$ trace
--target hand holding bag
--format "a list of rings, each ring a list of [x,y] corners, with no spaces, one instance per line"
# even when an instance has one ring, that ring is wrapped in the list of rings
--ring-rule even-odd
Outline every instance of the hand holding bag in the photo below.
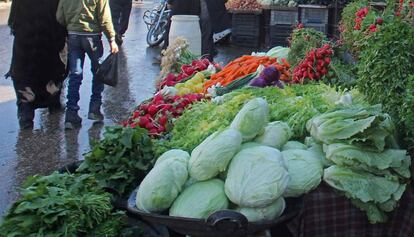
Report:
[[[98,81],[100,81],[106,85],[108,85],[114,87],[117,85],[118,81],[118,62],[119,58],[118,53],[114,53],[116,54],[110,54],[100,65],[95,76]]]

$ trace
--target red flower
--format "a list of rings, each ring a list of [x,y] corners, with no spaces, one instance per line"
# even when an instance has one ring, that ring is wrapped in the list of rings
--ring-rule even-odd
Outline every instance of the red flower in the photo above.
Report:
[[[377,18],[376,20],[376,24],[380,25],[383,24],[383,19],[381,18]]]
[[[371,24],[369,28],[370,31],[372,32],[376,32],[377,28],[378,27],[374,24]]]

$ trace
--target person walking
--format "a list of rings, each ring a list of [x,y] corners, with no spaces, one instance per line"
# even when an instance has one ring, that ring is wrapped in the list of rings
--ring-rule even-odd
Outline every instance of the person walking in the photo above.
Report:
[[[118,45],[122,45],[123,41],[123,38],[127,30],[129,25],[129,21],[132,8],[132,0],[109,0],[112,18],[113,23],[116,34],[115,40]]]
[[[80,98],[79,91],[83,78],[83,70],[85,54],[90,58],[93,76],[92,85],[92,93],[89,105],[88,119],[102,121],[104,117],[100,110],[102,102],[102,93],[104,89],[104,84],[96,79],[95,75],[99,66],[99,60],[103,55],[103,46],[101,36],[103,31],[109,43],[111,53],[116,53],[119,51],[118,46],[115,41],[115,31],[112,22],[110,9],[108,0],[60,0],[56,15],[58,22],[67,28],[68,33],[69,80],[65,119],[65,129],[73,129],[81,126],[82,119],[78,114],[79,109],[78,102]]]
[[[66,32],[65,28],[59,25],[55,17],[56,12],[59,0],[16,0],[12,2],[8,23],[14,37],[12,53],[12,58],[9,72],[5,75],[12,78],[17,100],[17,113],[20,129],[29,129],[33,128],[33,121],[36,108],[48,108],[50,112],[55,112],[61,109],[60,99],[62,84],[67,74],[66,65],[67,61],[64,55]]]

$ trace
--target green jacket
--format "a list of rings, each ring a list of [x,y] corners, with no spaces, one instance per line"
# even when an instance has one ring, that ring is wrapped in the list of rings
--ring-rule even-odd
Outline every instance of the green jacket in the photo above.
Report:
[[[108,40],[111,41],[115,39],[115,33],[112,21],[110,9],[109,5],[108,0],[60,0],[56,14],[58,22],[62,25],[66,27],[69,32],[82,33],[104,33]]]

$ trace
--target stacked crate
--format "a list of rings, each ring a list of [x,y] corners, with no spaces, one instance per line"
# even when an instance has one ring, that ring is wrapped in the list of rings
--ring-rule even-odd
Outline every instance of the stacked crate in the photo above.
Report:
[[[327,35],[328,31],[329,9],[329,8],[325,6],[313,5],[299,5],[300,11],[301,24],[302,22],[304,24],[305,28],[312,28],[316,30],[320,31]]]
[[[271,10],[269,26],[269,42],[271,47],[278,46],[288,46],[290,36],[298,20],[298,12],[297,8],[279,8]]]
[[[262,14],[257,12],[252,13],[233,13],[232,20],[232,44],[243,47],[258,48],[261,42],[261,28]]]

